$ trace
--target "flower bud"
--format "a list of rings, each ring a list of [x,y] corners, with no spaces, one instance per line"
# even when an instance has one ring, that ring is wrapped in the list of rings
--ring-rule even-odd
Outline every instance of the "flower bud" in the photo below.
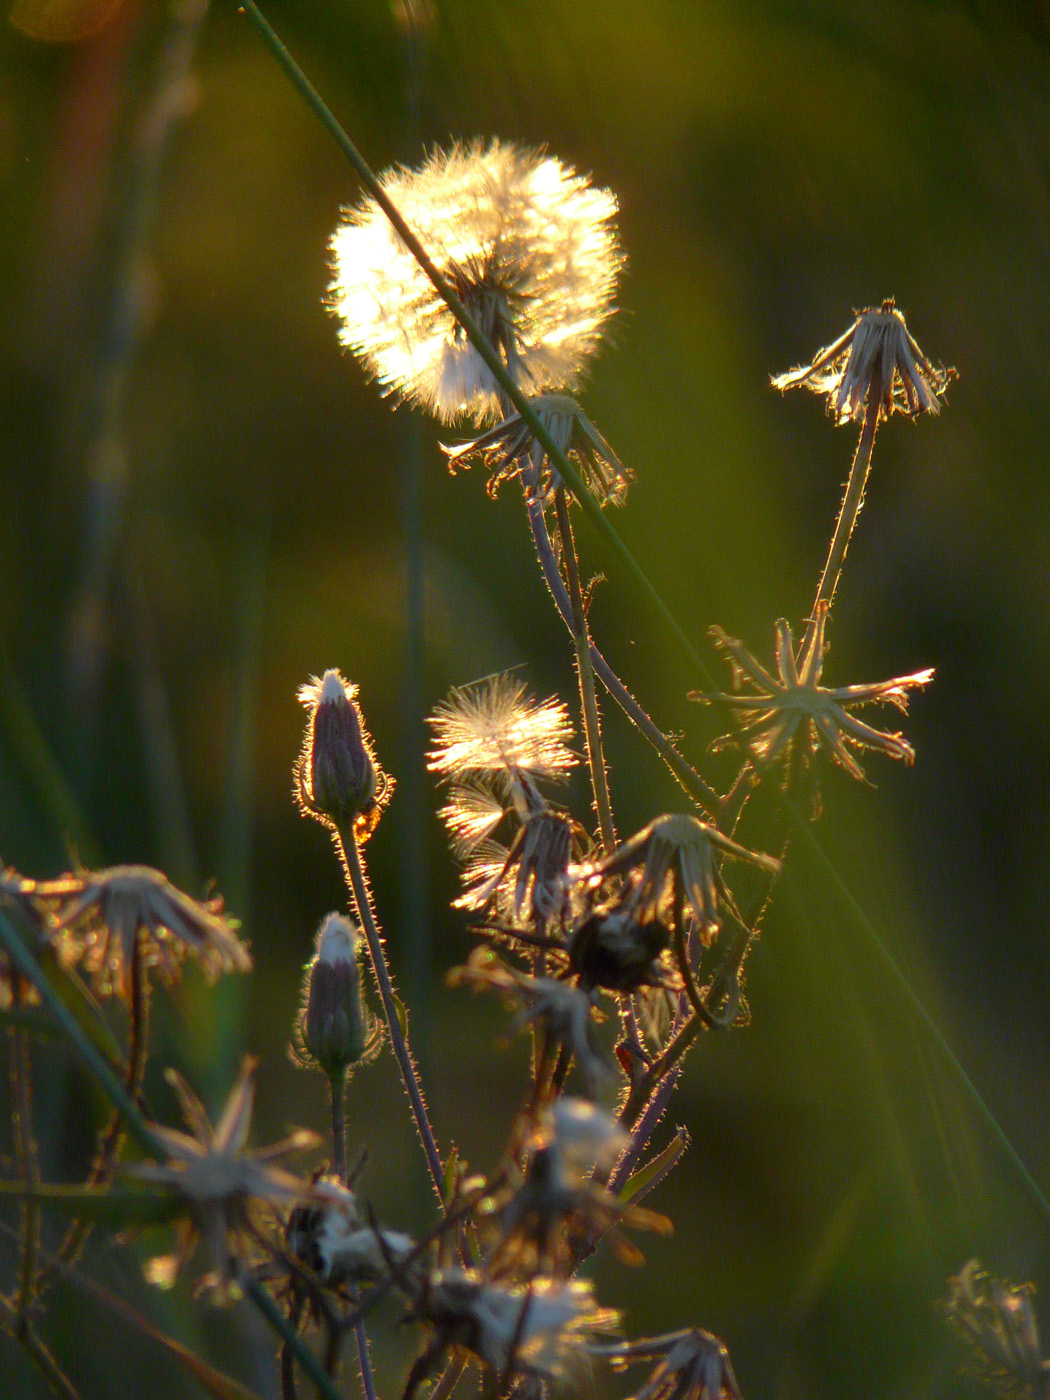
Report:
[[[352,823],[359,840],[368,837],[393,786],[376,764],[356,700],[357,688],[345,681],[338,670],[329,669],[319,681],[316,677],[299,690],[299,698],[310,713],[302,754],[296,767],[296,784],[303,811],[330,825],[341,827]]]
[[[358,957],[361,938],[360,932],[350,920],[332,912],[323,921],[318,933],[316,955],[308,966],[304,985],[303,1008],[299,1024],[300,1060],[304,1065],[314,1063],[331,1077],[372,1056],[379,1044],[378,1027],[365,1005]]]

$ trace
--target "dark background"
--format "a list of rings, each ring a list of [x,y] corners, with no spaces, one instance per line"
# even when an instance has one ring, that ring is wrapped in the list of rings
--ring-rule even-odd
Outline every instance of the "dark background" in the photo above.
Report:
[[[714,621],[768,659],[777,616],[799,622],[809,607],[855,441],[808,394],[779,399],[767,382],[843,332],[857,309],[893,294],[926,352],[960,371],[940,420],[894,421],[879,434],[869,493],[835,607],[829,685],[938,668],[906,724],[919,756],[913,772],[872,755],[867,788],[829,771],[817,835],[855,904],[798,848],[749,967],[750,1027],[700,1043],[667,1120],[690,1125],[692,1152],[652,1203],[677,1221],[670,1240],[644,1241],[646,1268],[597,1265],[602,1301],[624,1307],[633,1335],[701,1323],[726,1338],[747,1397],[937,1397],[971,1393],[936,1307],[950,1275],[975,1253],[997,1274],[1048,1285],[1050,1228],[873,949],[865,919],[892,951],[1038,1182],[1049,1183],[1046,906],[1050,584],[1046,405],[1050,364],[1050,44],[1042,6],[986,3],[707,3],[702,0],[437,0],[411,25],[384,0],[273,3],[267,12],[374,167],[418,159],[426,145],[480,135],[540,144],[617,193],[626,266],[613,334],[586,387],[586,409],[638,475],[616,525],[713,667],[706,629]],[[522,662],[537,693],[575,695],[568,644],[544,593],[515,489],[490,502],[480,472],[449,478],[433,424],[384,402],[338,343],[325,308],[326,244],[341,205],[359,197],[355,177],[234,6],[214,3],[159,146],[142,133],[172,43],[162,8],[129,3],[94,37],[48,45],[6,28],[0,55],[0,855],[31,876],[91,863],[153,862],[195,895],[214,877],[252,945],[257,968],[246,985],[158,994],[157,1111],[170,1112],[159,1064],[177,1062],[216,1107],[244,1048],[262,1054],[255,1141],[324,1122],[323,1085],[295,1068],[284,1050],[314,927],[344,896],[323,831],[295,814],[289,780],[302,729],[296,686],[332,665],[357,682],[380,757],[400,788],[368,851],[378,909],[407,999],[438,1135],[482,1170],[498,1156],[513,1117],[526,1042],[494,1055],[503,1014],[442,979],[468,949],[422,753],[422,717],[450,686]],[[716,721],[684,698],[701,681],[588,524],[578,526],[585,572],[606,571],[591,617],[598,640],[656,717],[721,784],[732,766],[704,755]],[[388,1056],[350,1087],[352,1141],[372,1154],[362,1189],[391,1227],[425,1229],[431,1209],[401,1090]],[[161,1354],[76,1291],[64,1291],[45,1334],[85,1395],[196,1393]],[[247,1322],[144,1290],[132,1250],[110,1244],[88,1255],[87,1270],[263,1389],[269,1344]],[[621,833],[688,804],[644,744],[606,704],[613,795]],[[90,1143],[83,1086],[58,1052],[44,1054],[38,1088],[47,1173],[70,1173]],[[397,1393],[413,1341],[389,1313],[379,1365],[383,1394]],[[4,1341],[0,1358],[19,1396],[38,1393],[20,1352]]]

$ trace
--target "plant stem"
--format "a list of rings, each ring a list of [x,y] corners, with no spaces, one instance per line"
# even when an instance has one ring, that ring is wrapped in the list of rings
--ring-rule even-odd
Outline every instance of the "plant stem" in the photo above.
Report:
[[[0,1295],[0,1327],[14,1336],[50,1386],[54,1393],[64,1400],[80,1400],[79,1393],[59,1366],[45,1345],[35,1334],[24,1318],[19,1318],[14,1308],[7,1299]]]
[[[871,463],[872,451],[879,419],[879,400],[870,395],[861,432],[851,467],[845,494],[840,509],[812,612],[814,619],[822,602],[832,605],[851,535],[862,507],[865,489]]]
[[[346,825],[334,833],[352,897],[365,935],[388,1026],[392,1047],[397,1060],[435,1189],[440,1202],[444,1200],[444,1172],[427,1112],[417,1069],[399,1016],[400,1004],[396,996],[386,959],[384,944],[373,914],[370,893],[358,841],[351,825]]]
[[[331,1073],[328,1077],[331,1100],[333,1163],[334,1172],[341,1184],[346,1185],[347,1167],[345,1102],[347,1079],[346,1068]]]
[[[31,1193],[39,1184],[39,1166],[36,1141],[33,1128],[31,1062],[29,1033],[25,1028],[16,1026],[10,1030],[14,1138],[16,1162],[19,1178]],[[16,1305],[20,1325],[25,1326],[34,1295],[33,1280],[38,1243],[39,1205],[28,1195],[22,1204],[21,1257]],[[16,1004],[20,1004],[28,984],[17,974],[12,980]]]
[[[14,928],[7,915],[0,911],[0,945],[9,956],[14,967],[36,987],[43,1004],[58,1024],[79,1059],[117,1111],[123,1115],[129,1131],[148,1157],[168,1156],[155,1137],[147,1122],[113,1069],[90,1041],[51,987],[46,977]]]
[[[298,1335],[292,1323],[284,1316],[263,1284],[249,1274],[244,1279],[245,1292],[269,1324],[282,1338],[295,1359],[318,1388],[320,1394],[327,1400],[343,1400],[341,1393],[311,1349]]]
[[[612,698],[658,753],[687,793],[716,821],[720,820],[721,802],[718,794],[682,756],[623,683],[595,644],[590,642],[590,656],[593,668]],[[542,572],[558,612],[569,631],[573,634],[572,606],[558,567],[541,503],[531,489],[527,473],[523,472],[523,484],[526,488],[526,502],[531,529]]]
[[[612,811],[590,651],[590,637],[580,584],[578,563],[565,489],[560,484],[554,492],[562,559],[564,564],[572,611],[573,635],[586,746],[596,813],[605,854],[611,854],[617,845]]]
[[[355,1335],[357,1343],[361,1378],[365,1400],[377,1400],[374,1376],[370,1359],[368,1339],[363,1318],[359,1315],[354,1324]]]

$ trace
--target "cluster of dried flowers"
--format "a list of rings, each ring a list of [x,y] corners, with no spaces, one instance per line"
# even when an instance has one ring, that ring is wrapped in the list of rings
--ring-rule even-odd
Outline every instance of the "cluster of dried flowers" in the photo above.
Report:
[[[441,811],[464,876],[460,899],[479,942],[450,982],[500,997],[533,1041],[531,1078],[499,1162],[474,1175],[438,1147],[387,964],[362,853],[394,791],[369,738],[354,687],[333,669],[300,690],[309,721],[294,781],[300,809],[328,829],[347,879],[351,917],[330,913],[320,926],[292,1039],[299,1062],[324,1074],[331,1089],[330,1159],[310,1176],[294,1176],[277,1161],[318,1146],[318,1135],[301,1131],[267,1149],[248,1149],[256,1063],[246,1058],[215,1127],[186,1083],[172,1074],[186,1129],[138,1120],[143,1160],[122,1178],[177,1228],[175,1251],[150,1260],[149,1277],[169,1284],[202,1242],[215,1300],[248,1294],[284,1334],[284,1400],[295,1400],[300,1369],[334,1395],[342,1338],[355,1334],[365,1395],[375,1400],[366,1328],[373,1303],[396,1293],[420,1338],[406,1371],[405,1398],[429,1381],[444,1398],[472,1366],[487,1376],[491,1394],[542,1395],[552,1382],[579,1387],[595,1364],[649,1368],[634,1400],[718,1400],[740,1394],[725,1346],[699,1325],[640,1340],[622,1340],[620,1313],[600,1305],[579,1267],[604,1242],[624,1261],[642,1262],[629,1231],[667,1231],[670,1221],[639,1203],[681,1160],[688,1140],[680,1131],[661,1150],[651,1142],[690,1047],[741,1019],[744,965],[782,858],[748,846],[739,833],[754,792],[816,800],[818,767],[826,757],[859,780],[858,748],[913,762],[912,745],[852,713],[865,704],[905,705],[930,670],[874,684],[821,685],[830,609],[869,470],[876,426],[892,413],[936,413],[950,374],[927,361],[891,302],[866,312],[810,365],[773,381],[822,393],[836,422],[863,425],[847,493],[801,644],[783,619],[775,624],[775,673],[716,627],[713,643],[731,664],[733,690],[695,693],[730,726],[711,746],[738,750],[742,766],[728,793],[720,794],[688,764],[611,668],[590,637],[569,513],[589,490],[601,505],[623,503],[630,474],[571,395],[612,311],[620,256],[613,227],[615,199],[548,155],[493,141],[434,152],[420,171],[395,170],[382,187],[423,243],[422,261],[372,199],[351,212],[334,237],[331,299],[342,337],[384,389],[447,422],[472,421],[481,433],[446,452],[452,464],[479,459],[491,471],[490,488],[518,479],[546,581],[574,645],[592,810],[582,814],[553,798],[579,764],[568,707],[557,697],[537,702],[521,679],[502,675],[456,690],[433,714],[430,766],[448,791]],[[250,957],[216,899],[195,902],[143,866],[33,881],[6,870],[0,884],[0,998],[17,1012],[36,999],[51,1013],[61,978],[119,997],[129,1010],[127,1053],[113,1062],[127,1095],[114,1106],[132,1123],[141,1082],[150,968],[171,980],[188,954],[210,974],[248,970]],[[346,1159],[349,1136],[370,1147],[345,1111],[349,1077],[387,1044],[396,1056],[439,1203],[432,1231],[421,1240],[378,1224]],[[618,841],[608,788],[595,676],[653,744],[694,801]],[[26,1330],[51,1266],[36,1254],[36,1213],[26,1205],[21,1289],[11,1309]],[[1011,1298],[987,1302],[963,1279],[952,1307],[958,1322],[983,1338]],[[84,1199],[114,1183],[118,1139],[109,1131]],[[31,1163],[31,1108],[19,1116],[19,1161]],[[366,961],[383,1009],[381,1018],[366,1000]],[[16,1023],[16,1063],[28,1032]]]

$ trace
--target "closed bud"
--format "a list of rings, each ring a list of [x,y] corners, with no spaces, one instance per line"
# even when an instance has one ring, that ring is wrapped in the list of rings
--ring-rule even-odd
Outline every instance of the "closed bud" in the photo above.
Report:
[[[370,835],[394,785],[377,766],[356,700],[357,688],[344,680],[339,671],[332,668],[299,689],[299,698],[310,713],[303,749],[295,771],[297,795],[304,812],[331,826],[342,827],[352,824],[359,841]]]
[[[317,952],[307,968],[304,981],[303,1006],[298,1028],[298,1058],[303,1065],[317,1064],[330,1077],[374,1056],[380,1041],[378,1025],[369,1012],[364,1000],[360,967],[358,958],[361,935],[350,919],[332,912],[323,921],[317,936]]]

